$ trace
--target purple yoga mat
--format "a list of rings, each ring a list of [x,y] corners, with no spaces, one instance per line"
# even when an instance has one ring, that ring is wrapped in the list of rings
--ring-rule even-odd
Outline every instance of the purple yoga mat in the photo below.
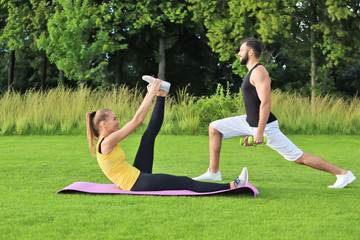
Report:
[[[253,193],[255,198],[260,192],[250,183],[244,187],[240,187],[232,189],[223,190],[211,192],[206,192],[202,193],[185,190],[175,190],[153,191],[126,191],[121,189],[114,184],[103,184],[87,182],[76,182],[72,184],[57,192],[58,193],[75,193],[73,192],[100,194],[117,194],[140,195],[154,195],[177,196],[200,196],[204,195],[225,194]]]

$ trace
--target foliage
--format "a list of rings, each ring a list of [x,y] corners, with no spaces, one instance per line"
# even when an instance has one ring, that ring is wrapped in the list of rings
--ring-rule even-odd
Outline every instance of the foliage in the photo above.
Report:
[[[351,0],[346,2],[339,0],[327,0],[325,4],[327,8],[327,12],[323,14],[327,17],[326,21],[320,22],[312,27],[321,33],[321,41],[317,44],[326,58],[326,62],[332,66],[332,64],[336,66],[341,61],[349,61],[353,60],[352,53],[355,49],[360,50],[359,34],[352,34],[360,30],[360,7],[358,1]]]
[[[245,114],[245,110],[244,105],[242,99],[241,89],[238,94],[231,95],[229,87],[229,82],[225,91],[225,93],[223,86],[219,84],[217,88],[216,93],[208,97],[201,97],[197,102],[195,109],[197,109],[200,117],[201,122],[207,125],[211,122],[215,120],[242,114]]]
[[[185,2],[183,1],[177,1],[173,0],[169,1],[157,1],[144,0],[140,1],[137,1],[134,11],[135,16],[134,28],[142,28],[145,26],[149,26],[157,31],[161,34],[167,35],[166,25],[170,23],[174,23],[179,24],[184,23],[188,13]]]
[[[264,44],[264,49],[262,62],[267,68],[273,81],[273,87],[286,91],[301,91],[305,96],[314,89],[323,95],[327,93],[349,95],[355,95],[360,89],[356,75],[356,64],[360,47],[359,35],[360,7],[357,0],[344,1],[338,0],[317,1],[303,0],[260,1],[248,0],[205,1],[201,0],[142,1],[74,0],[0,0],[0,91],[7,89],[10,51],[15,51],[15,68],[13,88],[23,92],[31,88],[52,88],[59,82],[70,88],[85,82],[93,88],[125,84],[134,88],[143,74],[156,75],[160,59],[159,42],[161,35],[166,43],[166,77],[174,86],[171,91],[175,92],[177,88],[188,87],[188,92],[197,96],[210,95],[215,91],[218,83],[225,86],[228,81],[232,92],[236,92],[247,69],[239,65],[236,54],[242,39],[249,37],[260,38]],[[317,63],[313,66],[309,64],[310,49],[314,51]],[[317,82],[315,86],[310,85],[310,72],[311,66]],[[310,42],[310,31],[315,32],[316,42]],[[315,14],[315,22],[310,18],[312,10]],[[139,86],[144,89],[146,85],[140,82]]]
[[[207,29],[207,34],[211,48],[220,55],[220,60],[224,60],[233,59],[234,53],[238,47],[242,39],[250,37],[261,39],[268,49],[273,44],[281,44],[288,39],[292,41],[291,45],[300,44],[302,48],[308,47],[307,55],[302,57],[303,62],[310,58],[310,48],[315,51],[314,63],[311,67],[319,68],[312,71],[317,82],[324,82],[323,87],[327,86],[328,76],[322,75],[317,75],[317,71],[328,72],[327,68],[331,68],[337,65],[339,61],[349,61],[351,58],[351,51],[360,49],[359,45],[360,43],[358,34],[353,34],[359,32],[360,9],[357,1],[353,1],[329,0],[325,2],[304,0],[302,1],[271,1],[246,0],[212,1],[188,0],[193,5],[188,8],[194,13],[194,19],[200,19],[204,24]],[[310,41],[310,30],[316,31],[316,43]],[[312,20],[311,16],[312,10],[316,15]],[[291,64],[288,60],[283,67]],[[305,79],[301,79],[302,84],[306,84]],[[286,53],[278,48],[279,53]],[[311,2],[317,3],[314,5],[309,3]],[[234,71],[238,73],[236,66]],[[290,58],[290,62],[292,56],[285,56]],[[310,88],[318,87],[315,85]]]
[[[334,72],[334,80],[336,87],[336,91],[341,91],[341,95],[343,96],[347,96],[346,92],[347,93],[350,93],[355,96],[359,96],[360,92],[360,59],[359,55],[354,54],[353,57],[354,55],[353,61],[351,61],[349,65],[344,62],[340,62],[338,66]]]
[[[29,46],[31,43],[30,33],[31,35],[30,26],[31,6],[30,1],[26,0],[27,1],[11,0],[1,0],[1,4],[2,8],[7,9],[6,25],[5,25],[0,38],[0,42],[6,42],[6,46],[7,46],[9,50],[17,50],[22,49]]]
[[[185,1],[178,0],[164,1],[159,1],[141,0],[134,4],[132,16],[134,20],[133,27],[136,29],[142,30],[147,28],[151,28],[150,36],[155,34],[154,38],[158,39],[154,47],[158,47],[159,51],[155,53],[155,58],[158,63],[158,70],[157,77],[164,79],[166,79],[166,49],[172,48],[179,38],[183,29],[194,25],[190,20],[188,16],[188,10],[187,12]],[[148,34],[148,39],[151,39]]]
[[[73,1],[69,0],[59,0],[59,5],[56,9],[56,11],[49,20],[48,25],[49,36],[43,35],[39,38],[38,46],[46,51],[51,61],[55,63],[60,70],[64,71],[65,75],[70,79],[75,79],[82,83],[91,79],[98,82],[102,82],[102,77],[99,73],[107,63],[107,59],[103,55],[127,47],[123,44],[115,44],[113,37],[117,41],[121,41],[122,37],[118,35],[112,36],[110,31],[107,27],[108,22],[111,17],[109,11],[109,4],[102,4],[100,7],[89,0],[84,1],[78,0]]]
[[[273,42],[275,36],[289,36],[289,32],[291,21],[289,15],[292,10],[290,1],[269,1],[247,0],[213,1],[190,0],[188,1],[193,4],[190,8],[194,13],[194,18],[203,20],[205,26],[208,30],[207,36],[209,39],[209,44],[214,51],[220,53],[220,60],[229,60],[238,49],[242,40],[248,37],[255,37],[267,42]]]

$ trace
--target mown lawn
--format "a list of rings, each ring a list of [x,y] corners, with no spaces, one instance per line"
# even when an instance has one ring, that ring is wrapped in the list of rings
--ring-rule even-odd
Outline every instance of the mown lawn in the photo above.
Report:
[[[328,189],[327,186],[334,183],[335,177],[326,173],[288,162],[275,152],[267,147],[247,148],[238,146],[239,139],[231,139],[224,141],[221,159],[221,169],[225,183],[232,180],[240,173],[243,166],[248,166],[250,181],[261,193],[255,199],[250,195],[193,197],[175,196],[140,196],[73,194],[55,194],[55,192],[76,181],[86,181],[102,183],[109,183],[98,166],[95,158],[90,156],[85,136],[1,136],[0,141],[1,181],[0,188],[0,233],[1,239],[360,239],[360,179],[343,189]],[[208,166],[208,136],[182,136],[160,135],[157,140],[154,171],[193,177],[203,173]],[[346,169],[351,168],[356,177],[360,178],[360,136],[321,136],[289,135],[290,139],[306,152],[318,155],[335,164]],[[132,135],[121,144],[132,164],[141,135]]]

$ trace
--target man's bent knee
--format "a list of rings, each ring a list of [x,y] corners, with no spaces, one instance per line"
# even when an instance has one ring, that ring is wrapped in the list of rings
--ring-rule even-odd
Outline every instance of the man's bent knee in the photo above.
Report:
[[[305,165],[306,163],[305,164],[306,159],[306,155],[308,154],[304,153],[303,153],[301,157],[294,161],[294,162],[298,164]]]
[[[210,125],[209,126],[209,135],[220,135],[221,137],[222,133],[217,130],[217,129]]]

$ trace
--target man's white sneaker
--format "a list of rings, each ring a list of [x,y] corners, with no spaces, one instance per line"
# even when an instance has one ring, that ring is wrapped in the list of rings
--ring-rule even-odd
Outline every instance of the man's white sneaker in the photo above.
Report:
[[[328,186],[328,188],[342,188],[346,186],[355,180],[356,178],[353,173],[349,170],[346,175],[336,175],[337,179],[335,183],[332,185]]]
[[[160,85],[160,90],[162,90],[168,93],[170,89],[171,84],[169,82],[162,80],[161,84]],[[153,77],[148,75],[144,75],[143,74],[142,79],[150,84],[155,80],[157,79]]]
[[[193,178],[193,180],[211,180],[220,181],[222,180],[222,176],[220,171],[216,172],[218,173],[212,173],[209,168],[207,171],[207,172],[197,177]]]
[[[248,171],[246,167],[244,167],[241,173],[234,181],[234,183],[235,187],[239,187],[246,186],[248,183]]]

